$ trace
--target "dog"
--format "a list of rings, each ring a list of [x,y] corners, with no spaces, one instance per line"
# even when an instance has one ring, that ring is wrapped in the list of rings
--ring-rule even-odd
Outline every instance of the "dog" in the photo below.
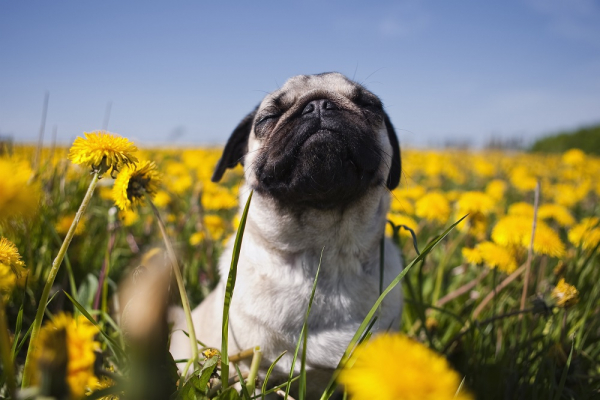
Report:
[[[251,191],[253,192],[242,243],[235,288],[229,314],[229,354],[259,346],[263,351],[262,376],[277,357],[287,352],[276,365],[269,381],[274,385],[287,379],[307,308],[317,268],[321,265],[315,294],[309,318],[306,357],[308,398],[319,398],[354,334],[380,294],[380,256],[391,192],[400,182],[401,160],[397,136],[379,98],[362,86],[339,73],[293,76],[279,89],[267,95],[259,105],[243,119],[233,132],[216,167],[212,180],[218,183],[228,168],[234,168],[239,162],[244,165],[245,182],[240,190],[240,204],[243,208]],[[221,327],[225,289],[232,256],[232,239],[220,259],[219,267],[221,279],[217,286],[192,314],[198,340],[217,349],[221,347]],[[398,285],[383,301],[373,331],[399,329],[403,301],[401,289]],[[384,265],[382,281],[384,289],[403,269],[399,251],[386,237],[383,242]],[[189,339],[182,331],[187,330],[184,316],[178,315],[171,340],[171,352],[176,360],[190,357]],[[300,361],[294,366],[297,374],[300,370]]]

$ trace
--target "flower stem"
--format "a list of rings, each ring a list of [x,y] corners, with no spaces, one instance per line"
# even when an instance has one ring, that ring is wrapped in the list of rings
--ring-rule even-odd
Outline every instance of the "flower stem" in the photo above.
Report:
[[[53,263],[45,284],[33,324],[29,347],[26,358],[21,387],[25,388],[30,385],[31,375],[30,377],[31,368],[29,364],[31,363],[31,355],[35,348],[37,336],[39,332],[47,305],[50,292],[57,274],[74,234],[78,224],[89,204],[99,179],[99,173],[95,172],[82,202],[78,210],[66,236]]]
[[[0,348],[1,360],[3,365],[9,397],[14,399],[15,397],[16,386],[15,381],[14,364],[13,356],[11,353],[10,341],[8,335],[9,330],[8,329],[4,302],[3,298],[3,294],[0,294]],[[13,340],[19,340],[16,336]]]
[[[191,310],[185,289],[182,276],[173,248],[169,239],[168,238],[164,224],[157,209],[151,200],[149,195],[146,197],[157,219],[160,230],[164,240],[167,252],[172,268],[174,272],[181,298],[181,300],[186,319],[191,347],[192,353],[192,365],[195,366],[199,359],[198,352],[198,345],[192,318],[191,315]],[[183,371],[185,376],[187,371]]]

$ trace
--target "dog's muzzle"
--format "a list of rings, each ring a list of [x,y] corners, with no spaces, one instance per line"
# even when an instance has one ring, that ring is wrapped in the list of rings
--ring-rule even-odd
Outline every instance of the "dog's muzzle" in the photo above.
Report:
[[[372,185],[379,184],[377,176],[381,161],[381,152],[374,133],[360,116],[349,111],[341,109],[330,99],[317,99],[311,101],[303,107],[300,114],[285,121],[277,131],[266,136],[262,153],[258,156],[255,170],[258,182],[257,191],[267,192],[286,206],[319,208],[324,209],[345,206],[360,198]]]

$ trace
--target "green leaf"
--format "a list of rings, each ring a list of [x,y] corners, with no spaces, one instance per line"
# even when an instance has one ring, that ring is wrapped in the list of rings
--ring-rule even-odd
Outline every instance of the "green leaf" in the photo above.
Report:
[[[287,400],[291,385],[288,381],[292,378],[296,359],[301,341],[302,339],[303,346],[301,358],[301,367],[299,385],[299,399],[304,400],[306,393],[306,353],[307,347],[308,325],[308,319],[311,309],[315,293],[322,260],[322,256],[324,251],[324,246],[321,252],[319,263],[313,284],[311,294],[308,305],[299,339],[295,351],[286,389],[285,399]]]
[[[199,378],[196,385],[196,388],[203,393],[207,395],[208,389],[208,383],[212,374],[217,364],[219,357],[215,356],[208,359],[203,365],[201,369],[199,374]]]
[[[14,360],[16,356],[16,352],[18,341],[21,331],[22,327],[23,311],[23,303],[22,303],[19,310],[17,317],[15,330],[14,337],[12,345],[11,350],[12,359]]]
[[[101,399],[108,396],[113,395],[117,395],[123,391],[123,388],[119,385],[114,385],[112,386],[104,389],[98,390],[86,396],[85,397],[86,400],[94,400]]]
[[[250,400],[250,394],[249,394],[247,386],[242,374],[237,364],[234,364],[236,371],[238,375],[239,381],[241,385],[242,391],[241,389],[243,399],[246,400]]]
[[[221,400],[239,400],[241,399],[239,395],[236,390],[232,387],[228,387],[230,388],[224,390],[216,399]]]
[[[280,354],[270,366],[267,371],[262,387],[261,391],[261,395],[263,399],[264,400],[264,396],[266,395],[267,385],[268,382],[271,374],[274,368],[277,363],[287,352],[288,351],[285,351]]]
[[[66,292],[64,290],[63,292],[68,298],[82,314],[89,321],[94,325],[105,338],[108,342],[109,346],[116,356],[125,359],[126,355],[123,350],[109,335],[104,332],[94,319],[85,308]]]
[[[422,252],[392,281],[379,297],[359,327],[344,353],[326,389],[321,398],[321,400],[329,399],[333,394],[337,385],[336,380],[341,370],[345,365],[354,350],[359,339],[364,333],[378,308],[389,292],[391,292],[411,269],[415,265],[425,258],[429,253],[434,248],[466,217],[466,215],[453,224],[434,240],[430,242]]]
[[[221,377],[223,384],[223,388],[226,389],[228,384],[229,374],[228,343],[229,307],[230,308],[232,298],[237,274],[237,265],[239,260],[239,256],[248,212],[253,193],[253,191],[251,191],[242,214],[235,239],[232,257],[226,288],[223,311],[222,328],[221,361]]]

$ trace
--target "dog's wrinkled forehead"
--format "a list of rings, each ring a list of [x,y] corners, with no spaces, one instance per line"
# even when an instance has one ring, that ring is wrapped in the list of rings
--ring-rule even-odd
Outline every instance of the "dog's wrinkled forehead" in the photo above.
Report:
[[[380,104],[379,99],[365,88],[359,84],[350,80],[340,73],[334,72],[315,75],[301,75],[295,76],[286,81],[284,85],[279,89],[266,96],[259,107],[260,110],[269,109],[277,109],[284,112],[295,106],[300,107],[302,104],[315,99],[327,98],[337,102],[338,106],[351,109],[356,107],[356,102],[365,99],[372,103]]]

